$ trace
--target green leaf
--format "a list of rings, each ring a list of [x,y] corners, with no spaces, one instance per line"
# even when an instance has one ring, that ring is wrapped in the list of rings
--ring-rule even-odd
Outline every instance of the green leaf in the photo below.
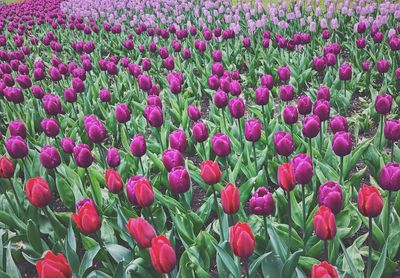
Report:
[[[370,277],[382,277],[382,274],[385,269],[386,260],[387,250],[387,242],[389,241],[386,241],[383,247],[381,254],[377,263]]]
[[[75,198],[74,193],[71,187],[67,182],[65,179],[58,175],[56,177],[56,184],[57,190],[64,205],[72,212],[75,208]]]
[[[83,276],[85,272],[88,268],[92,266],[93,262],[93,260],[97,254],[99,252],[100,248],[99,246],[95,246],[86,252],[83,257],[79,268],[79,276]]]
[[[240,271],[234,261],[234,260],[228,252],[223,248],[217,244],[213,242],[212,243],[215,248],[217,252],[219,257],[220,257],[222,262],[224,265],[234,277],[240,277]],[[227,242],[223,242],[222,245],[227,244]]]
[[[292,277],[293,274],[299,261],[300,255],[302,254],[303,250],[299,250],[294,253],[290,255],[288,259],[284,265],[281,273],[281,277],[284,278],[288,277]]]
[[[282,261],[285,261],[287,256],[287,247],[284,245],[283,244],[278,235],[275,229],[272,225],[268,225],[267,229],[274,252],[280,257]]]
[[[34,222],[30,219],[28,220],[27,231],[27,237],[29,242],[34,250],[41,254],[43,251],[43,249],[41,241],[40,233],[37,225],[33,223]]]
[[[108,243],[110,244],[105,244],[105,247],[110,254],[117,263],[121,262],[122,261],[128,262],[129,261],[132,259],[132,254],[130,250],[123,246],[122,245],[114,244]]]
[[[258,268],[263,261],[264,260],[266,260],[269,256],[273,256],[273,254],[271,251],[260,256],[255,260],[252,262],[249,268],[249,271],[250,277],[253,277]]]
[[[361,278],[361,276],[359,272],[357,270],[354,264],[353,263],[351,258],[348,253],[346,248],[343,243],[340,239],[338,239],[344,254],[346,260],[348,264],[354,278]]]
[[[78,273],[79,269],[79,258],[75,251],[72,249],[70,245],[68,240],[66,240],[65,243],[66,256],[71,268],[74,273]]]
[[[7,248],[6,259],[6,272],[8,273],[12,273],[13,275],[13,277],[20,278],[21,276],[19,271],[12,257],[11,252],[11,243],[10,241]]]

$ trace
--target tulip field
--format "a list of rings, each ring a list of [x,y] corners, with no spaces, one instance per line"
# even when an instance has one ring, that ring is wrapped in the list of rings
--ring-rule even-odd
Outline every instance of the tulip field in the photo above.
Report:
[[[342,1],[324,0],[285,1],[175,0],[27,0],[18,3],[0,6],[0,277],[77,278],[81,277],[258,278],[400,277],[400,94],[400,5],[398,1],[348,0]]]

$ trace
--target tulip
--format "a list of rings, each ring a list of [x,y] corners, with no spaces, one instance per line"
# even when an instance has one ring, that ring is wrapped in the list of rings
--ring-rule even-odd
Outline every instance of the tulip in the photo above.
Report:
[[[279,93],[281,100],[288,102],[293,100],[294,98],[294,90],[293,86],[289,85],[281,85]]]
[[[227,135],[220,133],[216,133],[212,138],[212,147],[216,155],[220,157],[224,157],[229,156],[229,155],[231,151],[231,144],[230,139]]]
[[[333,138],[332,145],[333,150],[335,154],[341,157],[343,157],[349,154],[350,154],[352,145],[351,142],[351,136],[349,133],[341,131],[336,133],[335,134]]]
[[[188,114],[189,118],[193,121],[198,121],[201,117],[201,113],[199,109],[194,105],[189,105],[188,108]]]
[[[102,222],[97,210],[96,206],[92,199],[86,199],[79,201],[76,205],[77,213],[72,213],[71,218],[81,232],[88,235],[96,232],[100,229]]]
[[[274,134],[274,138],[273,139],[276,152],[280,155],[287,157],[293,152],[294,148],[294,143],[292,137],[289,133],[283,131],[279,131]]]
[[[48,115],[55,116],[62,113],[63,109],[59,97],[48,93],[49,94],[45,94],[43,98],[43,106],[44,110]]]
[[[227,94],[223,91],[219,90],[221,91],[217,91],[214,95],[214,103],[217,108],[221,109],[227,106],[228,104],[228,99]]]
[[[31,204],[37,208],[42,208],[48,205],[52,199],[52,194],[49,187],[48,182],[43,179],[40,177],[37,177],[33,178],[29,178],[25,187],[25,192],[28,199]]]
[[[107,188],[113,193],[116,194],[120,193],[123,189],[123,183],[119,173],[116,171],[112,169],[107,169],[105,172],[105,179]]]
[[[200,175],[203,180],[206,184],[213,185],[219,182],[221,178],[222,174],[218,163],[210,160],[208,160],[201,163],[201,171]]]
[[[295,186],[296,185],[295,180],[294,172],[292,164],[288,163],[284,163],[284,164],[278,166],[278,181],[280,185],[285,191],[289,192],[293,190]]]
[[[58,135],[60,128],[59,124],[56,119],[50,118],[46,118],[48,119],[43,119],[41,122],[41,127],[46,136],[54,138]]]
[[[336,224],[335,217],[331,210],[328,207],[324,206],[320,206],[313,219],[314,229],[315,233],[320,240],[331,240],[335,237],[336,233]]]
[[[351,79],[352,75],[352,66],[349,64],[345,63],[339,67],[339,76],[340,80],[342,80],[346,81]]]
[[[27,133],[26,128],[24,124],[21,120],[14,120],[9,123],[8,127],[10,134],[10,136],[19,136],[23,138],[24,139],[26,139]]]
[[[327,181],[319,187],[318,196],[318,202],[319,206],[325,206],[330,208],[331,210],[335,215],[339,213],[342,208],[343,198],[341,186],[337,183],[333,181]]]
[[[56,255],[51,251],[45,252],[44,259],[36,261],[36,270],[38,274],[39,278],[51,277],[66,278],[72,278],[72,271],[70,266],[67,260],[64,255],[60,253]]]
[[[75,143],[73,139],[71,138],[62,138],[61,141],[61,147],[64,152],[68,154],[72,154],[73,152],[74,146],[75,148]]]
[[[112,147],[107,151],[106,160],[106,161],[109,166],[114,168],[119,166],[120,162],[120,156],[117,148]]]
[[[367,60],[366,60],[362,62],[361,67],[364,72],[368,72],[370,70],[371,66],[370,62]]]
[[[252,212],[257,215],[267,216],[273,214],[275,210],[275,203],[272,195],[268,190],[267,188],[263,187],[259,187],[254,193],[251,199],[250,200],[250,207]]]
[[[189,172],[182,166],[175,166],[168,174],[168,179],[170,187],[172,192],[176,194],[184,193],[188,191],[190,187],[190,179]]]
[[[131,113],[129,107],[124,103],[120,103],[122,104],[117,105],[115,109],[115,116],[117,121],[124,124],[129,121],[131,117]]]
[[[154,105],[160,107],[162,110],[162,102],[160,97],[156,95],[150,95],[149,97],[148,95],[147,101],[147,105]]]
[[[208,137],[208,130],[206,124],[202,122],[197,122],[195,123],[194,123],[192,132],[193,134],[193,139],[197,142],[203,143]]]
[[[304,115],[308,115],[311,112],[312,108],[312,102],[310,97],[306,95],[303,95],[299,97],[297,104],[297,109],[300,114],[306,116]]]
[[[187,146],[187,140],[185,132],[181,129],[179,129],[177,130],[172,132],[169,136],[169,143],[171,148],[174,149],[179,150],[177,151],[183,152],[186,150]]]
[[[297,122],[298,118],[298,112],[296,107],[291,105],[288,105],[284,107],[284,109],[282,115],[285,123],[291,126],[291,130],[292,129],[292,125]],[[291,133],[293,134],[293,130]]]
[[[313,114],[317,115],[320,119],[321,122],[325,121],[329,119],[330,109],[330,102],[324,99],[318,99],[314,104]]]
[[[387,73],[389,69],[390,66],[389,61],[388,61],[384,59],[380,59],[382,60],[378,60],[376,64],[377,71],[381,74]]]
[[[269,74],[266,74],[262,76],[260,81],[262,86],[262,87],[266,88],[270,90],[273,88],[274,82],[273,76]]]
[[[61,164],[61,158],[57,148],[54,147],[49,145],[45,145],[41,150],[40,155],[40,161],[43,166],[47,169],[54,169],[57,167]]]
[[[162,161],[167,171],[169,172],[173,169],[172,168],[179,166],[184,166],[184,159],[181,152],[179,150],[173,149],[169,149],[164,151],[162,157]]]
[[[322,72],[326,67],[326,58],[322,56],[323,57],[314,57],[312,61],[312,65],[314,70],[318,72]]]
[[[337,272],[335,268],[327,262],[325,261],[324,261],[319,264],[315,264],[312,266],[311,273],[311,278],[337,278],[339,277]]]
[[[165,236],[162,235],[152,238],[151,242],[150,255],[151,261],[154,267],[158,273],[163,274],[170,273],[174,268],[176,264],[176,255],[168,239]]]
[[[66,88],[68,89],[64,89],[64,99],[66,102],[73,103],[77,101],[77,91],[76,91],[72,88]]]
[[[109,90],[104,88],[102,88],[99,93],[99,95],[101,102],[107,102],[111,101],[111,94]]]
[[[232,98],[229,102],[229,109],[232,117],[236,119],[239,119],[244,116],[245,110],[245,105],[243,99],[239,98]]]
[[[341,131],[347,132],[348,131],[348,127],[346,118],[340,115],[336,115],[330,119],[330,127],[332,131],[334,134]]]
[[[247,223],[243,222],[239,222],[230,228],[229,232],[230,236],[230,245],[232,250],[235,255],[239,257],[243,260],[245,260],[253,254],[255,245],[255,238],[250,227]]]
[[[163,113],[160,107],[152,105],[150,106],[146,106],[144,110],[144,116],[150,125],[153,127],[160,128],[163,123]]]
[[[221,188],[221,202],[223,210],[226,214],[231,215],[236,214],[240,207],[240,199],[239,192],[238,188],[233,185],[232,183],[228,183],[222,190]]]
[[[146,141],[144,137],[140,134],[136,134],[132,139],[130,146],[130,150],[133,156],[141,158],[146,152],[147,147],[146,146]]]
[[[384,115],[389,114],[391,109],[392,103],[392,96],[388,94],[380,94],[376,97],[375,102],[375,108],[378,113],[381,114],[380,119],[380,129],[379,146],[377,147],[381,148],[382,146],[382,139],[384,135]]]
[[[392,147],[391,154],[391,161],[395,160],[394,159],[394,150],[393,150],[395,142],[399,140],[400,140],[400,121],[398,120],[389,120],[385,122],[384,133],[384,135],[386,139],[391,141],[392,145],[390,146]]]
[[[73,149],[73,155],[76,163],[79,167],[86,168],[90,167],[90,166],[93,162],[93,158],[90,147],[88,145],[84,144],[77,144]]]
[[[27,144],[23,138],[19,136],[11,136],[5,140],[5,146],[8,153],[11,157],[15,159],[22,158],[28,155],[28,148]]]
[[[7,157],[3,156],[0,159],[0,178],[9,179],[13,177],[14,173],[14,166],[12,162]]]
[[[143,218],[138,217],[140,218],[131,218],[129,219],[127,225],[126,223],[126,228],[128,232],[131,236],[141,248],[150,248],[152,239],[156,237],[156,234],[154,228]]]
[[[290,73],[291,75],[290,68],[286,66],[280,66],[278,69],[278,76],[281,81],[288,81],[290,78]]]

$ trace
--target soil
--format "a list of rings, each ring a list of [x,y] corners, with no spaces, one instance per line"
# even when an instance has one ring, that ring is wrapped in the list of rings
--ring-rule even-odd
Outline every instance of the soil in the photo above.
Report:
[[[22,277],[33,278],[39,277],[38,276],[35,266],[26,261],[22,261],[22,262],[17,263],[17,266],[20,272]]]

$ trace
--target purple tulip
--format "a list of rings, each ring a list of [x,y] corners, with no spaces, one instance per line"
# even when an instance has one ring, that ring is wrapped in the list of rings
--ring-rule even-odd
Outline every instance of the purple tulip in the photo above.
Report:
[[[284,107],[283,114],[283,118],[285,123],[289,125],[291,125],[297,122],[298,118],[298,112],[296,107],[291,105],[288,105]]]
[[[317,115],[320,118],[321,122],[325,121],[329,119],[330,109],[330,102],[324,99],[319,99],[321,100],[317,100],[314,104],[313,114]]]
[[[380,185],[382,189],[390,191],[398,191],[400,188],[400,164],[391,162],[389,162],[382,168],[379,179],[379,185]]]
[[[313,166],[311,158],[306,154],[301,153],[296,155],[291,159],[291,163],[293,167],[295,179],[298,184],[300,184],[304,185],[310,183],[313,175]]]
[[[4,89],[4,95],[7,100],[15,104],[19,104],[24,102],[24,95],[21,89],[14,87],[8,87]]]
[[[75,146],[73,150],[73,155],[76,163],[78,167],[86,168],[90,167],[94,160],[92,155],[91,150],[89,146],[85,144],[79,144]]]
[[[232,117],[236,119],[239,119],[244,116],[245,110],[245,105],[243,99],[239,98],[232,98],[229,102],[229,109]]]
[[[227,135],[220,133],[216,133],[212,138],[212,147],[216,155],[220,157],[225,157],[229,155],[231,151],[231,143],[230,139]]]
[[[193,137],[193,138],[195,141],[200,143],[205,141],[208,137],[208,130],[206,124],[203,122],[195,122],[193,126],[193,131],[192,129]]]
[[[340,115],[336,115],[330,119],[330,127],[332,131],[334,134],[341,131],[347,132],[348,131],[348,127],[346,118]]]
[[[172,169],[168,174],[168,179],[170,187],[172,192],[176,194],[184,193],[188,191],[190,187],[190,179],[189,172],[182,166],[178,166],[173,168]]]
[[[77,101],[77,92],[72,88],[68,88],[64,89],[64,99],[66,102],[73,103]]]
[[[384,131],[384,135],[386,139],[394,142],[400,140],[400,120],[388,120],[385,122]]]
[[[244,132],[246,140],[252,142],[256,142],[260,139],[261,135],[262,127],[261,122],[257,119],[249,119],[251,120],[247,120],[245,124]]]
[[[275,203],[272,195],[268,190],[267,188],[263,187],[259,187],[255,192],[249,202],[250,202],[250,206],[251,210],[254,214],[259,215],[267,216],[273,214],[275,210]]]
[[[366,42],[365,38],[361,37],[356,39],[356,44],[357,48],[358,48],[362,49],[366,47],[367,42]]]
[[[26,139],[27,133],[25,125],[21,120],[14,120],[9,123],[8,127],[10,135],[11,136],[19,136],[23,138],[24,139]]]
[[[162,157],[162,161],[164,165],[168,172],[169,172],[175,167],[180,166],[184,166],[184,159],[181,152],[177,150],[173,149],[169,149],[164,151]]]
[[[90,115],[86,115],[83,120],[84,124],[84,127],[90,141],[94,143],[99,143],[105,140],[106,136],[107,136],[105,128],[102,122],[96,118],[97,117],[92,114]]]
[[[183,153],[186,150],[187,146],[187,140],[185,132],[181,129],[178,129],[170,133],[169,138],[169,143],[171,148],[174,149],[175,149]]]
[[[160,107],[162,110],[162,101],[160,97],[156,95],[151,95],[147,97],[147,105],[154,105]]]
[[[312,65],[314,70],[318,72],[322,72],[326,67],[327,63],[326,62],[326,58],[323,56],[319,57],[314,57],[312,61]]]
[[[330,91],[328,87],[322,86],[317,90],[317,100],[322,100],[320,99],[330,101]]]
[[[228,98],[227,94],[223,91],[219,90],[214,95],[214,103],[217,108],[221,109],[227,106],[228,104]]]
[[[37,85],[33,85],[31,89],[32,93],[33,96],[38,99],[42,99],[43,98],[45,94],[43,89],[39,86]]]
[[[242,90],[240,83],[236,80],[232,80],[230,83],[230,87],[229,90],[232,96],[239,96],[241,94]]]
[[[107,102],[111,101],[111,94],[109,90],[104,88],[102,88],[99,93],[99,95],[101,102]]]
[[[335,154],[341,157],[343,157],[349,154],[350,154],[352,146],[351,137],[350,133],[341,131],[336,133],[335,132],[332,143],[332,147]]]
[[[220,77],[224,74],[224,65],[223,67],[222,63],[218,62],[214,62],[211,67],[211,70],[212,74],[217,76]]]
[[[149,107],[149,105],[145,107],[144,112],[144,116],[148,122],[152,127],[161,127],[161,126],[163,123],[163,112],[161,108],[157,106],[151,105]]]
[[[16,77],[16,82],[22,87],[20,88],[26,89],[30,88],[32,86],[32,82],[29,76],[27,75],[20,75]]]
[[[317,136],[320,131],[321,127],[321,123],[320,118],[316,115],[310,115],[303,119],[302,131],[303,135],[308,138],[313,138]]]
[[[48,93],[44,95],[43,100],[43,107],[47,115],[55,116],[62,113],[63,112],[63,108],[62,107],[61,102],[58,96]]]
[[[62,138],[61,141],[61,147],[64,152],[68,154],[72,154],[73,152],[74,146],[75,148],[75,143],[73,139],[71,138]]]
[[[279,131],[274,134],[274,138],[273,139],[276,152],[280,155],[287,157],[294,151],[294,143],[292,137],[289,133],[283,131]]]
[[[60,128],[59,124],[56,119],[50,118],[46,118],[41,121],[41,127],[46,136],[55,138],[58,135]]]
[[[297,109],[300,114],[306,116],[304,115],[308,115],[312,110],[312,102],[310,97],[306,95],[303,95],[299,97],[297,104]]]
[[[378,60],[376,64],[377,71],[382,74],[387,73],[389,69],[390,66],[389,61],[388,61],[385,59],[380,59],[382,60]]]
[[[287,66],[280,66],[278,69],[278,76],[281,81],[286,81],[290,79],[290,76],[291,72],[289,67]]]
[[[142,74],[138,77],[139,88],[143,90],[144,91],[149,91],[152,87],[152,82],[150,76]]]
[[[375,108],[378,113],[382,115],[386,115],[386,114],[390,113],[390,112],[392,105],[392,96],[388,94],[380,94],[376,97],[375,102]]]
[[[222,52],[219,50],[213,50],[212,53],[212,58],[214,61],[215,62],[221,62],[222,60]]]
[[[146,141],[144,137],[140,134],[136,134],[132,139],[130,146],[130,150],[133,156],[138,157],[142,157],[146,152],[147,147],[146,146]]]
[[[342,208],[343,200],[342,191],[341,186],[337,183],[333,181],[327,181],[319,187],[318,194],[318,202],[319,206],[325,206],[330,208],[331,210],[335,215],[339,213]]]
[[[292,101],[294,98],[294,90],[293,86],[289,85],[283,85],[280,87],[279,96],[280,94],[280,99],[284,101]]]
[[[273,88],[274,84],[274,80],[272,75],[268,74],[265,74],[261,76],[261,86],[265,88],[268,88],[270,90]]]
[[[350,64],[344,63],[346,64],[341,65],[339,69],[339,76],[340,80],[345,80],[343,81],[350,80],[352,76],[352,66]]]
[[[85,88],[84,82],[79,78],[73,78],[72,81],[72,87],[77,93],[81,93],[84,92]]]
[[[366,60],[362,62],[361,67],[364,72],[368,72],[370,70],[371,66],[369,61],[367,60]]]
[[[255,101],[257,105],[262,105],[260,106],[266,105],[269,103],[269,99],[270,93],[268,88],[264,87],[260,87],[256,89],[255,94]]]
[[[40,155],[40,161],[43,166],[47,169],[53,169],[57,167],[61,164],[61,158],[57,148],[54,147],[49,145],[45,145],[41,150]]]
[[[116,120],[120,123],[125,123],[129,121],[131,117],[131,113],[129,108],[127,104],[123,103],[120,104],[115,107],[115,114]]]
[[[19,136],[11,136],[5,140],[5,146],[8,153],[12,158],[17,159],[22,158],[28,155],[28,148],[27,144],[23,138]]]
[[[192,104],[188,106],[188,114],[189,118],[193,121],[198,121],[201,117],[201,113],[198,107]]]
[[[213,75],[211,75],[208,79],[208,85],[210,89],[214,90],[218,90],[218,89],[220,86],[220,81],[218,77],[219,76]]]
[[[117,148],[113,147],[112,147],[107,151],[106,160],[106,161],[109,166],[114,168],[119,166],[121,160],[120,157],[119,153]]]

